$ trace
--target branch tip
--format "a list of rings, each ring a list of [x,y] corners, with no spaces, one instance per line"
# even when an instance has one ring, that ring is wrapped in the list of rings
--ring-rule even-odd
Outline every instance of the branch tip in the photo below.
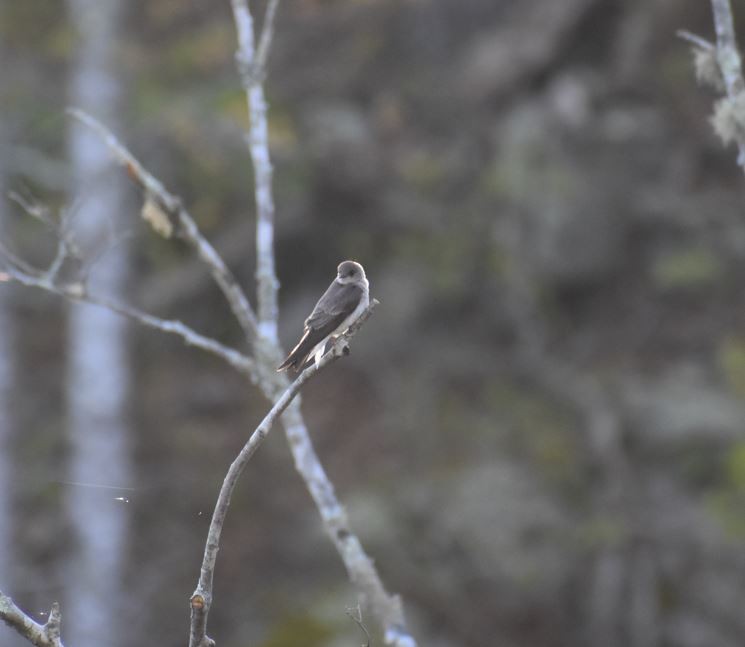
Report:
[[[698,35],[686,30],[681,29],[676,31],[676,35],[680,38],[690,43],[698,48],[711,51],[715,51],[715,45]]]

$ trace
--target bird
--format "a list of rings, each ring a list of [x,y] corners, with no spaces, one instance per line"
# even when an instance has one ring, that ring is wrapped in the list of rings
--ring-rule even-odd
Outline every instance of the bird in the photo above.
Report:
[[[315,356],[315,363],[317,367],[323,355],[329,338],[346,330],[369,307],[369,283],[362,265],[352,260],[345,260],[337,266],[337,275],[304,322],[303,335],[297,344],[277,369],[278,372],[291,368],[298,371],[305,366],[311,356]]]

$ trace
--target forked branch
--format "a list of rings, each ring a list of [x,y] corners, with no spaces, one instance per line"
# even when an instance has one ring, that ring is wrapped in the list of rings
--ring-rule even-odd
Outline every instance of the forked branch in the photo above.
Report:
[[[212,582],[220,534],[231,495],[241,472],[280,415],[296,465],[318,509],[327,533],[334,544],[363,603],[383,629],[385,643],[397,647],[416,647],[416,640],[407,632],[400,598],[387,593],[373,563],[352,531],[346,514],[315,452],[295,396],[313,375],[344,352],[346,342],[361,326],[377,302],[337,341],[318,367],[310,367],[290,385],[285,374],[276,374],[274,367],[283,354],[277,334],[278,315],[277,300],[278,283],[274,258],[274,208],[265,97],[262,85],[278,0],[269,0],[257,49],[254,45],[253,20],[246,0],[231,0],[239,41],[237,61],[247,99],[250,121],[248,140],[254,172],[257,215],[256,227],[258,317],[254,312],[239,284],[217,252],[200,232],[195,222],[178,197],[168,191],[105,126],[86,113],[76,109],[70,110],[72,116],[94,130],[144,194],[143,216],[158,233],[167,237],[178,236],[191,245],[221,290],[251,346],[251,358],[200,334],[178,321],[166,320],[88,293],[85,282],[62,284],[58,278],[58,271],[66,253],[63,247],[47,271],[37,271],[8,252],[4,254],[7,278],[57,294],[70,300],[96,304],[110,309],[149,327],[180,336],[187,343],[217,355],[258,384],[267,398],[275,403],[266,418],[254,432],[232,465],[224,481],[210,528],[198,585],[191,599],[191,647],[206,647],[214,643],[206,635],[207,616],[212,600]]]
[[[73,108],[68,110],[69,114],[96,132],[107,146],[117,162],[124,166],[130,178],[142,188],[145,195],[145,203],[143,213],[161,210],[168,223],[163,223],[158,231],[168,237],[172,231],[192,246],[209,270],[223,294],[249,342],[255,342],[257,335],[257,323],[255,315],[245,294],[232,273],[214,248],[200,232],[194,220],[177,196],[169,192],[162,183],[145,168],[111,131],[93,117],[80,109]]]
[[[238,36],[238,47],[236,59],[243,87],[246,93],[250,121],[248,141],[255,177],[256,235],[257,266],[256,270],[259,330],[262,337],[278,346],[278,294],[279,282],[276,275],[274,255],[274,203],[272,191],[272,166],[269,154],[267,108],[262,82],[273,31],[273,23],[278,1],[271,0],[268,6],[259,43],[258,54],[255,48],[253,19],[246,0],[230,0]]]
[[[32,273],[27,266],[25,271],[12,262],[13,257],[0,250],[0,258],[4,273],[3,280],[16,282],[29,287],[34,287],[67,299],[73,302],[85,303],[99,306],[107,309],[147,327],[180,337],[186,345],[202,349],[219,357],[254,381],[257,372],[254,360],[238,351],[199,333],[180,321],[160,318],[124,304],[118,303],[105,297],[90,294],[84,283],[56,283],[48,272],[40,273]]]
[[[64,647],[60,635],[61,613],[57,602],[53,603],[46,623],[42,625],[34,621],[17,606],[10,597],[0,592],[0,617],[6,624],[14,629],[22,636],[37,647]]]
[[[253,433],[229,468],[220,491],[209,528],[198,585],[190,600],[191,604],[191,616],[190,647],[212,647],[215,642],[206,635],[207,619],[212,600],[213,580],[215,565],[223,526],[234,489],[244,468],[268,434],[277,420],[287,408],[305,384],[310,379],[326,366],[348,352],[348,342],[368,319],[378,302],[374,299],[367,309],[353,325],[335,340],[331,348],[323,357],[318,365],[313,364],[299,375],[281,395]]]

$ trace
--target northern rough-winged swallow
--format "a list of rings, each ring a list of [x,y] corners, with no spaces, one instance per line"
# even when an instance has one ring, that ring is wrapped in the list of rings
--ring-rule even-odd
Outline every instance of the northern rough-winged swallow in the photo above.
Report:
[[[315,354],[315,364],[319,364],[329,338],[334,335],[345,331],[369,306],[369,284],[362,266],[356,262],[347,259],[338,265],[336,277],[329,287],[317,303],[309,317],[304,321],[304,332],[300,340],[277,370],[281,371],[291,367],[298,371],[304,366],[311,356]]]

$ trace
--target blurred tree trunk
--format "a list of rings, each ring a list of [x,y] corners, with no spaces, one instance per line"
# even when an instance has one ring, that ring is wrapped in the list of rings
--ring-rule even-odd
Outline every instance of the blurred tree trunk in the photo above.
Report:
[[[124,554],[130,519],[125,501],[118,497],[127,494],[109,488],[127,486],[132,482],[126,404],[131,379],[127,348],[127,326],[123,319],[104,309],[77,305],[69,309],[67,398],[70,451],[68,467],[69,492],[68,509],[77,545],[69,562],[64,610],[66,642],[81,647],[112,644],[112,637],[119,635],[117,621],[121,616]],[[87,258],[105,251],[92,268],[90,280],[94,288],[114,298],[122,298],[127,278],[127,246],[111,243],[123,206],[123,187],[98,139],[75,122],[71,122],[68,143],[72,176],[71,199],[73,224]],[[70,18],[78,33],[78,51],[71,74],[69,101],[115,125],[120,84],[113,64],[116,38],[120,29],[122,3],[115,0],[68,0]]]

